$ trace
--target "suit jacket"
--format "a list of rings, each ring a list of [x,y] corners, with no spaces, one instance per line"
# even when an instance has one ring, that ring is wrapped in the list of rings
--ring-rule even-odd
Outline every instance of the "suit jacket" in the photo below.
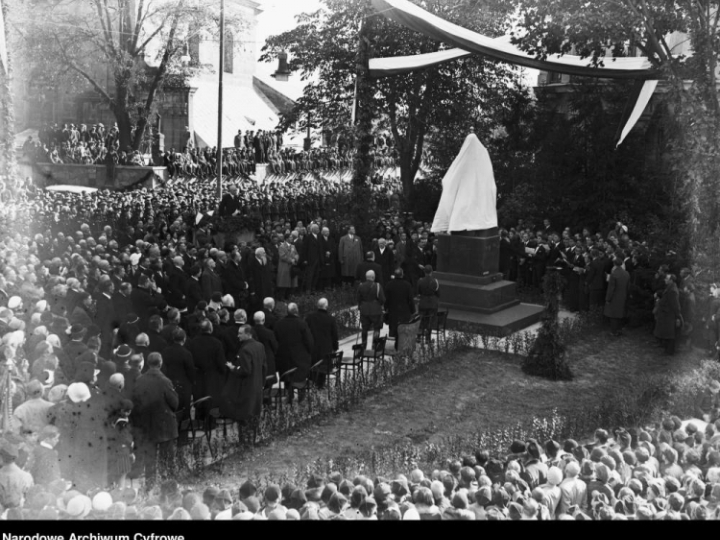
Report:
[[[116,318],[119,324],[125,323],[128,314],[134,312],[134,309],[131,297],[123,295],[119,291],[113,294],[112,299]]]
[[[210,302],[213,293],[218,292],[223,293],[221,277],[214,271],[207,268],[203,272],[200,281],[202,287],[203,297],[204,301]]]
[[[610,318],[621,318],[625,317],[626,311],[626,304],[629,293],[630,277],[629,273],[625,271],[622,267],[615,267],[611,272],[606,295],[606,304],[604,310],[604,315]]]
[[[385,307],[388,312],[388,323],[391,328],[395,328],[398,324],[408,322],[415,311],[415,305],[412,286],[409,282],[403,279],[390,279],[385,288],[385,294],[386,298]]]
[[[192,353],[183,346],[173,343],[165,348],[162,352],[163,362],[161,369],[164,374],[170,379],[179,398],[179,410],[183,409],[183,416],[189,416],[192,393],[196,378],[196,373]]]
[[[298,317],[290,314],[277,322],[274,330],[279,346],[276,358],[278,371],[282,374],[295,366],[297,369],[290,378],[290,382],[302,383],[306,379],[310,369],[314,344],[312,335],[306,322]]]
[[[78,365],[76,361],[78,357],[88,350],[88,347],[81,341],[71,341],[62,349],[63,357],[59,359],[60,366],[66,378],[71,381],[74,380]]]
[[[312,351],[312,361],[314,363],[324,358],[335,351],[339,349],[338,338],[338,330],[337,323],[334,317],[325,310],[318,310],[307,315],[305,319],[313,338],[314,345]]]
[[[299,254],[301,264],[307,263],[307,265],[324,264],[324,254],[320,234],[316,239],[311,232],[303,240],[302,250]]]
[[[242,205],[241,199],[237,196],[235,197],[230,193],[225,193],[222,198],[219,208],[219,216],[230,216],[236,211],[240,209]]]
[[[261,265],[257,258],[253,256],[248,264],[249,269],[248,280],[249,287],[252,293],[256,294],[261,300],[272,295],[273,290],[272,277],[270,273],[270,268],[269,264]]]
[[[427,309],[437,309],[439,301],[439,283],[437,279],[431,276],[427,276],[418,281],[418,290],[420,297],[419,310]]]
[[[131,294],[131,298],[136,315],[140,318],[141,328],[146,324],[149,317],[151,308],[155,307],[161,310],[165,307],[165,301],[163,297],[150,290],[138,287],[133,289]]]
[[[207,334],[202,334],[188,341],[187,349],[191,352],[196,371],[196,382],[192,393],[195,399],[211,395],[213,403],[210,407],[219,406],[220,398],[225,381],[226,374],[225,357],[222,343],[216,338]]]
[[[387,284],[393,274],[395,267],[395,259],[393,253],[387,246],[382,254],[377,246],[374,250],[375,256],[375,262],[381,266],[382,272],[382,277],[383,281],[381,283],[383,286]]]
[[[366,273],[370,270],[374,271],[375,275],[375,282],[381,284],[381,286],[384,281],[384,276],[382,267],[378,263],[370,261],[364,261],[357,266],[356,271],[355,278],[362,283],[366,280]]]
[[[151,442],[159,443],[169,441],[178,437],[178,427],[175,413],[179,404],[179,399],[171,381],[159,369],[151,368],[137,379],[133,392],[134,416],[137,425]]]
[[[238,296],[242,291],[246,290],[246,280],[244,271],[237,263],[231,260],[227,264],[221,276],[223,284],[224,291],[234,297]]]
[[[385,302],[385,297],[383,289],[379,283],[368,281],[363,281],[358,287],[357,296],[360,314],[366,316],[378,316],[383,314],[383,306]]]
[[[257,336],[257,341],[261,343],[265,348],[266,370],[266,376],[271,375],[275,375],[277,371],[276,362],[276,355],[279,348],[279,344],[273,330],[263,325],[256,325],[258,324],[252,326]]]
[[[605,271],[605,261],[599,257],[590,262],[590,264],[587,270],[587,282],[588,290],[595,291],[603,290],[605,286],[604,269]]]
[[[110,297],[104,294],[100,294],[97,298],[96,325],[100,328],[102,349],[106,355],[109,353],[112,343],[114,329],[119,327],[120,321],[116,315],[113,302]]]
[[[232,360],[233,367],[229,369],[228,378],[222,394],[220,405],[220,411],[223,416],[241,422],[253,417],[259,416],[262,410],[263,387],[265,382],[266,368],[265,349],[263,345],[252,338],[243,342],[236,358]]]
[[[168,271],[167,276],[167,290],[165,297],[167,301],[171,306],[176,307],[185,299],[188,285],[188,277],[183,270],[173,265]]]
[[[199,281],[191,277],[187,281],[187,291],[186,295],[187,307],[189,313],[192,313],[195,309],[197,303],[203,300],[203,292],[202,287]]]

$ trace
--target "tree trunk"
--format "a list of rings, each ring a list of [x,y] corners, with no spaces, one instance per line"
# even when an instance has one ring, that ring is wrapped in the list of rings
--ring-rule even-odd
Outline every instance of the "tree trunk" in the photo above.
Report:
[[[365,242],[369,241],[372,233],[369,221],[370,214],[367,209],[371,198],[369,183],[373,162],[369,152],[372,144],[372,113],[373,85],[369,76],[370,40],[374,16],[364,17],[359,34],[359,46],[356,64],[357,70],[357,108],[356,143],[357,153],[355,159],[354,175],[352,181],[352,204],[351,215],[356,231]],[[368,0],[365,14],[372,14],[372,7]]]

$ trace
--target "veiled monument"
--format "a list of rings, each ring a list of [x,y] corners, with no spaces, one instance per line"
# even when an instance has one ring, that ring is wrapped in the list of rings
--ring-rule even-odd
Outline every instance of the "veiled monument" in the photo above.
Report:
[[[496,206],[497,191],[491,161],[487,150],[472,131],[466,138],[460,151],[442,181],[442,194],[431,229],[439,237],[437,271],[434,275],[440,283],[440,308],[449,310],[448,327],[465,327],[504,336],[539,321],[544,308],[538,305],[520,303],[517,294],[516,283],[504,280],[499,270],[499,239]]]

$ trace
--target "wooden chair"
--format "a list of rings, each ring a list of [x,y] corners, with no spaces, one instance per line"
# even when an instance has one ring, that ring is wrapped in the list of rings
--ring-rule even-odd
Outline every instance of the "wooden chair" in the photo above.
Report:
[[[372,349],[364,350],[362,356],[363,360],[368,362],[368,364],[371,364],[376,368],[378,362],[381,362],[385,360],[385,349],[387,341],[387,336],[376,339]],[[369,372],[369,366],[368,369]]]
[[[421,319],[420,315],[415,315],[409,322],[400,324],[398,325],[397,334],[398,334],[397,341],[398,349],[390,348],[386,348],[385,354],[392,357],[402,355],[412,355],[417,345],[417,337],[421,323]]]
[[[324,359],[319,361],[311,367],[311,373],[318,375],[325,375],[326,379],[325,384],[328,394],[328,400],[330,396],[330,386],[329,381],[330,377],[334,377],[337,385],[340,381],[340,371],[342,364],[344,355],[343,350],[328,354]],[[317,389],[316,385],[313,382],[313,386]]]
[[[438,310],[436,318],[436,324],[434,329],[432,329],[431,334],[434,333],[439,341],[441,333],[442,331],[442,336],[443,340],[446,339],[446,331],[447,321],[449,314],[449,310],[444,309],[442,310]]]
[[[365,377],[363,367],[363,356],[364,350],[361,344],[353,345],[353,354],[352,358],[343,359],[341,366],[341,370],[346,372],[351,370],[354,374],[359,367],[360,369],[360,375],[363,380],[365,380]]]
[[[206,424],[198,423],[191,415],[184,419],[181,419],[181,415],[186,411],[182,409],[176,412],[178,419],[178,444],[181,446],[192,444],[198,437],[206,436],[205,429]],[[212,397],[206,396],[191,403],[189,406],[191,410],[199,404],[209,401]]]
[[[281,401],[280,406],[282,409],[282,397],[286,396],[289,398],[297,392],[299,392],[299,388],[295,387],[291,384],[289,384],[287,380],[289,376],[296,372],[297,368],[296,367],[288,370],[280,375],[278,386],[279,391],[281,396]]]

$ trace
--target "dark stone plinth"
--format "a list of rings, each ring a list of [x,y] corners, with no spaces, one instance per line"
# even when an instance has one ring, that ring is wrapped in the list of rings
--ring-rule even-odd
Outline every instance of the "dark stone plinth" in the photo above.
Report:
[[[439,234],[437,271],[433,275],[440,283],[440,309],[448,310],[448,327],[474,332],[491,333],[504,336],[533,324],[539,320],[544,309],[541,305],[521,304],[517,296],[516,283],[504,280],[499,271],[499,238],[497,228],[480,231],[466,231],[459,234]]]
[[[437,271],[442,272],[479,276],[497,273],[499,266],[499,239],[498,232],[496,228],[477,232],[477,236],[453,235],[442,234],[438,236],[438,262]]]
[[[491,314],[485,314],[457,309],[450,309],[447,321],[447,328],[464,332],[490,334],[504,337],[534,324],[539,321],[544,310],[542,306],[530,304],[519,303]]]

